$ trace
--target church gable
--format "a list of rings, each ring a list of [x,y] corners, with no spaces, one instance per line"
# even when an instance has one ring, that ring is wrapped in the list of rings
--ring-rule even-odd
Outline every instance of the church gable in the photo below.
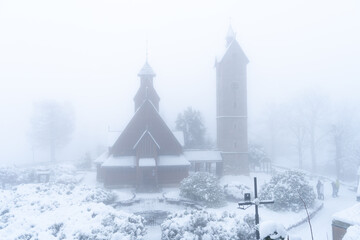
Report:
[[[156,158],[157,155],[159,150],[160,150],[160,146],[159,145],[151,134],[148,130],[145,130],[141,137],[140,138],[136,143],[133,148],[136,152],[136,154],[138,157],[139,158]]]
[[[130,155],[136,155],[136,149],[135,145],[137,144],[137,147],[142,142],[141,138],[147,137],[153,138],[152,142],[157,144],[155,144],[158,149],[158,153],[164,155],[168,154],[172,155],[177,155],[182,153],[182,147],[161,117],[153,104],[147,99],[136,112],[134,116],[129,123],[125,129],[111,148],[110,153],[115,156]],[[143,135],[146,130],[150,133]]]

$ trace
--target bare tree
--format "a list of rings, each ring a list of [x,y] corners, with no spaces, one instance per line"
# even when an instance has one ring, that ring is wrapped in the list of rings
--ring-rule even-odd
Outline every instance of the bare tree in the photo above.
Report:
[[[34,104],[33,113],[31,120],[30,136],[33,142],[33,144],[42,147],[50,149],[50,160],[55,161],[56,154],[56,150],[62,147],[67,144],[70,140],[74,129],[74,117],[73,110],[71,106],[67,104],[60,104],[55,101],[44,101]]]
[[[351,118],[346,108],[341,111],[336,113],[335,120],[332,121],[329,132],[330,138],[333,145],[334,153],[334,157],[335,169],[337,178],[342,178],[342,173],[344,169],[344,164],[348,164],[355,158],[352,156],[356,155],[356,148],[353,148],[358,144],[354,144],[355,139],[354,138],[356,131],[352,124],[353,115]]]
[[[301,110],[301,108],[296,108],[291,111],[289,111],[289,115],[287,120],[287,124],[289,128],[290,133],[293,137],[295,140],[295,147],[297,152],[298,158],[299,168],[301,169],[303,168],[304,148],[305,150],[306,137],[308,136],[308,132],[303,118],[303,114]]]
[[[302,105],[304,114],[303,118],[306,124],[306,128],[309,135],[309,142],[311,161],[312,171],[317,173],[317,147],[320,141],[324,138],[326,134],[320,134],[320,122],[324,116],[325,108],[325,98],[320,95],[316,93],[310,93],[304,96]]]

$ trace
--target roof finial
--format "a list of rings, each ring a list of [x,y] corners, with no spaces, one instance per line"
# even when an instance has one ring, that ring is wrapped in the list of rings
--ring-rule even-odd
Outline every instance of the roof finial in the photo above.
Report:
[[[226,37],[226,46],[229,46],[232,41],[236,38],[236,35],[232,28],[231,23],[231,19],[230,17],[230,22],[228,31]]]

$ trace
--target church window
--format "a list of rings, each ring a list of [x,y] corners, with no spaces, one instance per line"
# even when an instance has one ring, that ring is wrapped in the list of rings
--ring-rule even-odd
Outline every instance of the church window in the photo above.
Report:
[[[235,109],[237,107],[237,103],[238,102],[234,101],[233,106]]]
[[[237,142],[234,142],[234,148],[238,147],[237,146]]]
[[[234,129],[238,128],[237,127],[236,123],[235,125],[234,123]]]

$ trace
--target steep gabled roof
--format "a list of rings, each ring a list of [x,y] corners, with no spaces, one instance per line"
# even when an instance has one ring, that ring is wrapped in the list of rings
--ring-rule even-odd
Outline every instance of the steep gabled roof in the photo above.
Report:
[[[110,153],[115,156],[134,155],[135,153],[134,147],[144,134],[147,129],[155,141],[159,148],[159,155],[177,155],[182,153],[182,148],[180,144],[159,114],[155,107],[149,100],[145,100],[143,103],[135,113],[133,117],[119,137],[111,148]]]
[[[226,49],[225,50],[223,54],[218,57],[217,58],[215,66],[217,63],[221,63],[227,56],[231,55],[231,53],[235,53],[239,55],[240,59],[246,63],[246,64],[250,62],[249,61],[247,57],[242,49],[236,39],[233,39]]]

